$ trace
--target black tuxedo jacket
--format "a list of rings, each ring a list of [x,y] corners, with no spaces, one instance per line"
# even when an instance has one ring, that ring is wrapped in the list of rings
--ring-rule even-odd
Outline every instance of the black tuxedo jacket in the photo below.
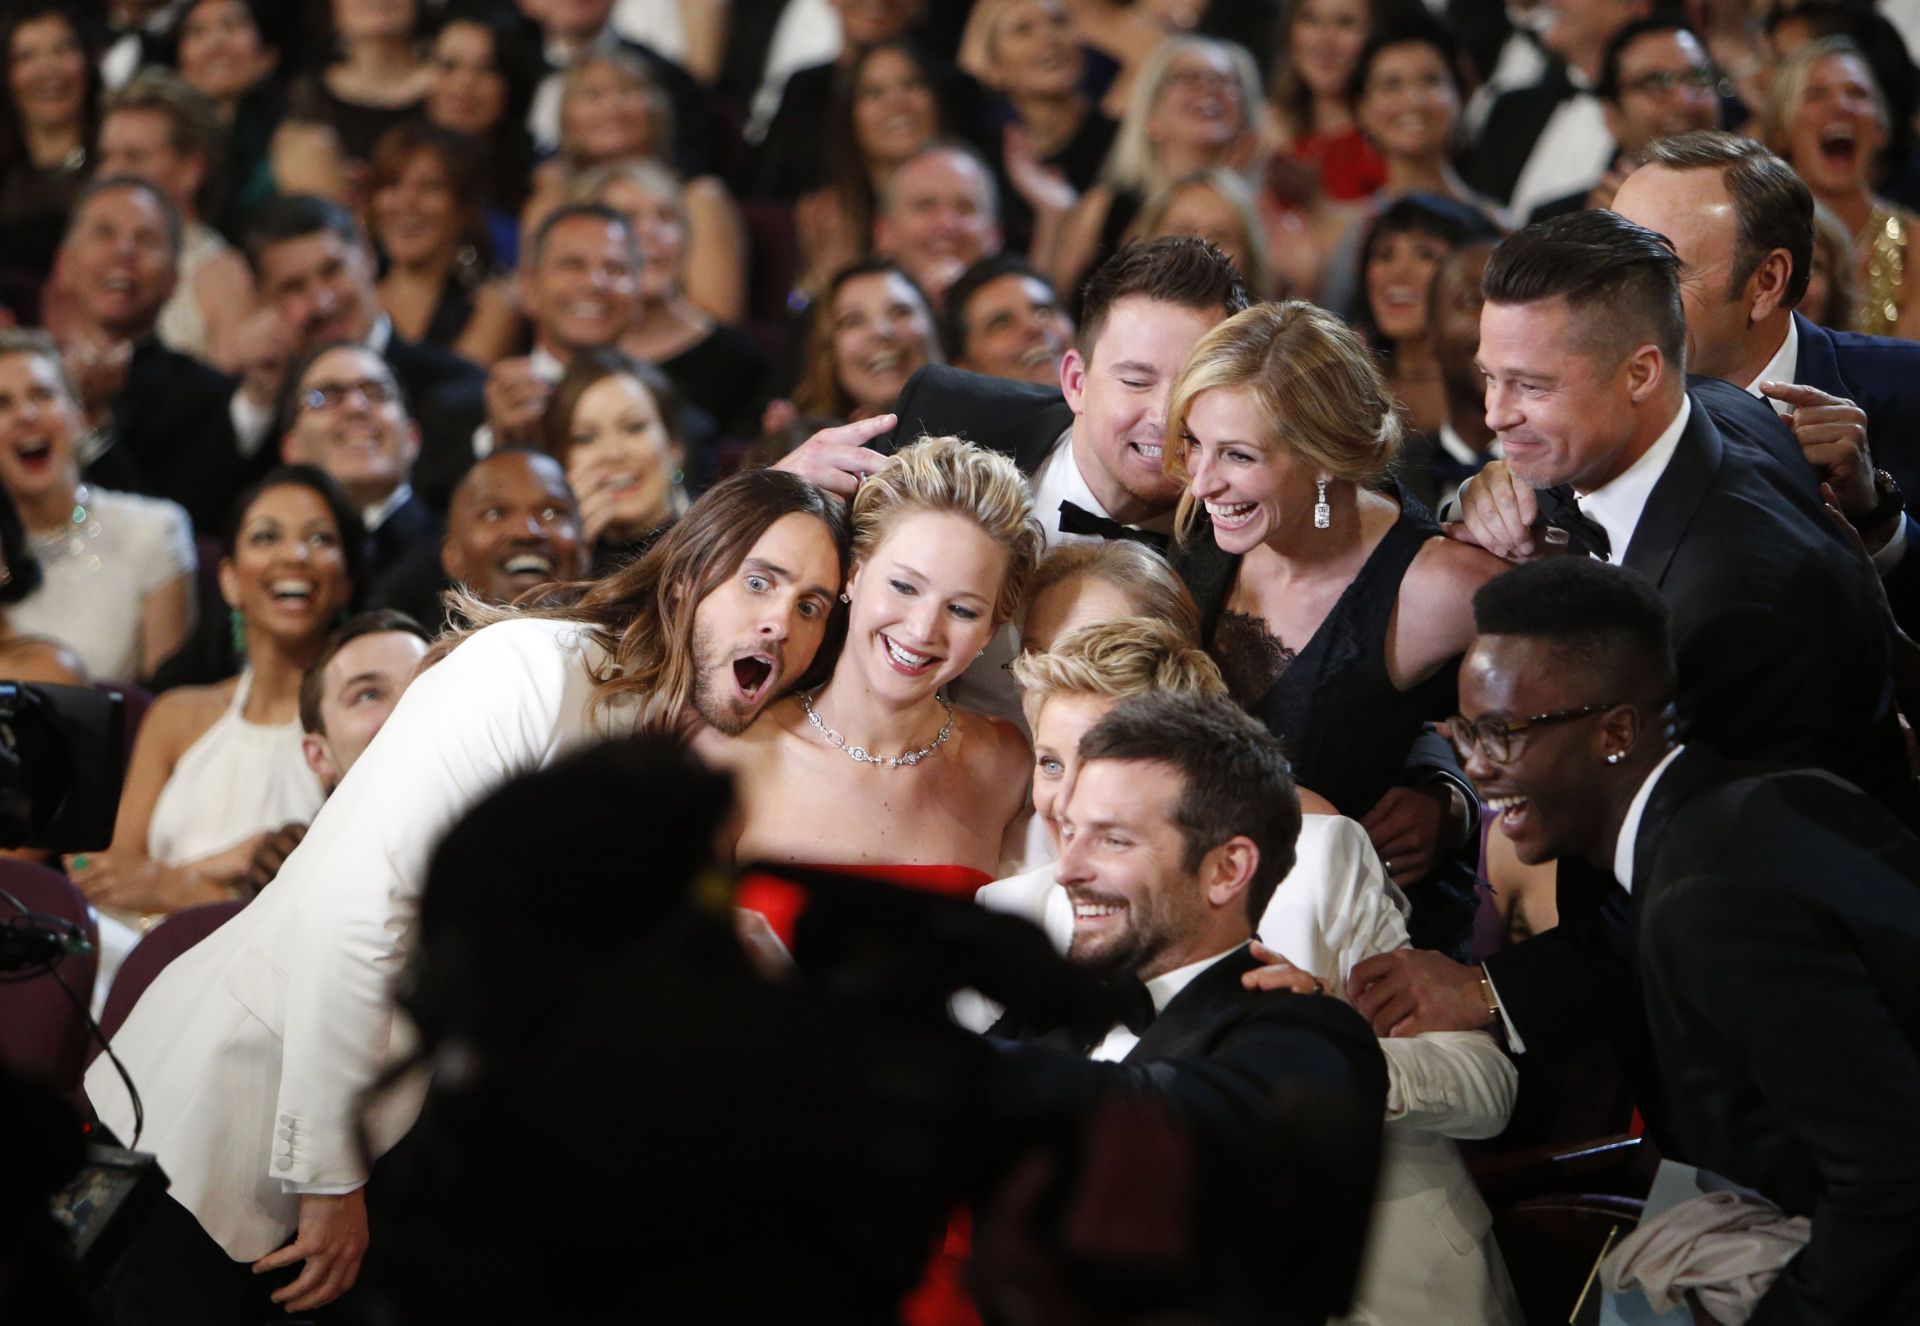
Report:
[[[1755,1324],[1920,1322],[1920,967],[1920,843],[1870,799],[1824,772],[1737,766],[1702,748],[1688,747],[1661,777],[1651,796],[1634,846],[1633,889],[1645,1018],[1661,1088],[1641,1095],[1666,1151],[1756,1189],[1791,1213],[1812,1217],[1812,1242],[1786,1268],[1749,1319]]]
[[[1562,62],[1554,58],[1540,83],[1502,93],[1493,103],[1473,149],[1465,164],[1465,179],[1473,189],[1504,204],[1510,201],[1521,174],[1549,120],[1561,103],[1579,94]],[[1593,162],[1596,177],[1605,167],[1603,159]]]
[[[1060,437],[1072,424],[1075,416],[1058,389],[982,375],[942,365],[930,365],[917,371],[908,381],[893,409],[899,420],[894,431],[874,444],[887,455],[922,437],[956,435],[1011,458],[1030,477],[1051,454]]]
[[[1109,1092],[1130,1090],[1157,1097],[1187,1129],[1197,1145],[1202,1183],[1198,1243],[1221,1259],[1207,1279],[1229,1302],[1261,1305],[1260,1320],[1318,1323],[1343,1312],[1350,1300],[1374,1189],[1386,1093],[1385,1061],[1369,1028],[1355,1011],[1331,997],[1245,990],[1240,977],[1259,963],[1244,947],[1210,967],[1170,1001],[1122,1062],[1087,1061],[1083,1036],[1004,1021],[989,1034],[1032,1043],[1007,1047],[1008,1095],[1014,1117],[1062,1116],[1083,1121]]]
[[[1754,446],[1726,437],[1696,396],[1696,407],[1667,471],[1656,484],[1621,563],[1656,583],[1669,606],[1679,685],[1677,708],[1681,735],[1741,758],[1826,769],[1866,790],[1913,823],[1914,792],[1894,711],[1883,617],[1868,572],[1810,497],[1804,465],[1792,473]],[[1560,925],[1485,960],[1503,1007],[1529,1049],[1575,1040],[1595,1026],[1615,1023],[1630,1002],[1625,899],[1606,876],[1563,861],[1559,876]]]
[[[417,495],[436,510],[445,511],[454,487],[474,461],[473,433],[485,419],[484,391],[485,369],[439,346],[407,341],[394,334],[383,355],[407,394],[410,410],[421,431],[421,449],[410,478]]]
[[[186,509],[198,534],[219,537],[229,506],[252,476],[239,452],[228,407],[237,381],[150,338],[134,346],[124,386],[111,408],[109,446],[87,467],[86,478],[103,487],[142,493],[175,501]]]
[[[370,578],[376,578],[401,566],[424,549],[431,549],[436,558],[445,527],[444,519],[415,492],[374,529],[367,532],[367,571]]]

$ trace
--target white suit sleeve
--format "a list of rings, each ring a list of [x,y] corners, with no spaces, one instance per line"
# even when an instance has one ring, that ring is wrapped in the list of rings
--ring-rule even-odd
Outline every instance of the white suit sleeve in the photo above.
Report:
[[[580,667],[578,652],[561,646],[553,623],[526,621],[493,626],[476,634],[413,683],[382,730],[326,805],[272,887],[284,887],[295,872],[303,885],[290,933],[275,956],[286,967],[283,1052],[274,1153],[264,1159],[272,1178],[307,1191],[353,1185],[367,1177],[356,1133],[357,1100],[388,1062],[396,1018],[390,990],[405,953],[431,851],[458,817],[512,775],[534,768],[553,752],[571,670]]]
[[[1360,825],[1343,817],[1307,816],[1304,821],[1296,867],[1278,889],[1260,928],[1268,944],[1328,982],[1342,998],[1353,967],[1368,957],[1408,947],[1405,898],[1391,882]],[[1475,1031],[1434,1033],[1380,1040],[1389,1074],[1387,1121],[1459,1138],[1493,1137],[1505,1127],[1517,1091],[1517,1071],[1490,1034]],[[1311,933],[1302,933],[1302,923],[1311,914]],[[1283,912],[1283,900],[1291,889],[1297,891]]]

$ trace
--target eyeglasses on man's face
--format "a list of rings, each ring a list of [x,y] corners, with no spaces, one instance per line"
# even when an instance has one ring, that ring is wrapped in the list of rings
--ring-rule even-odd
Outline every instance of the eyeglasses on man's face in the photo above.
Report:
[[[386,405],[397,399],[397,388],[392,382],[376,378],[369,378],[348,382],[318,382],[311,385],[301,393],[300,401],[303,409],[313,411],[334,408],[357,396],[369,407],[376,408]]]
[[[1657,97],[1667,95],[1681,88],[1696,92],[1709,92],[1718,89],[1719,74],[1707,66],[1684,71],[1652,71],[1622,82],[1621,91]]]
[[[1511,721],[1474,721],[1458,714],[1448,721],[1449,738],[1463,763],[1471,760],[1477,751],[1492,763],[1507,764],[1517,757],[1525,747],[1526,734],[1535,728],[1603,713],[1615,707],[1618,702],[1606,702],[1570,709],[1534,715]]]

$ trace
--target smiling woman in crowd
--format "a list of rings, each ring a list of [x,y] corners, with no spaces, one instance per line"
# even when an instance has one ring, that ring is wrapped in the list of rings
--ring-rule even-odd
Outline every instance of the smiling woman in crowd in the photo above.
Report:
[[[612,350],[578,352],[555,390],[540,423],[541,448],[564,464],[569,485],[578,500],[582,534],[593,549],[593,576],[603,575],[637,555],[689,507],[684,471],[686,451],[681,429],[682,403],[680,393],[658,368]]]
[[[137,919],[237,896],[259,839],[285,823],[309,821],[324,797],[302,753],[298,706],[301,677],[355,599],[363,536],[360,520],[335,482],[316,467],[290,466],[271,473],[237,501],[224,538],[219,578],[244,668],[239,676],[214,685],[179,687],[156,699],[141,725],[109,850],[69,858],[69,873],[97,907]]]
[[[1013,725],[953,706],[943,689],[974,662],[1017,606],[1044,545],[1024,479],[1009,459],[956,438],[923,439],[904,448],[862,486],[853,503],[853,566],[846,584],[846,639],[825,685],[776,702],[738,738],[702,736],[694,749],[735,773],[740,809],[734,858],[849,866],[898,884],[967,897],[995,875],[1011,827],[1026,803],[1027,744]],[[783,936],[789,934],[797,900],[777,886],[752,884],[741,891],[740,906],[763,912]]]
[[[53,341],[40,331],[0,330],[0,480],[26,527],[44,576],[39,588],[8,610],[13,629],[56,639],[72,648],[93,676],[110,682],[147,679],[182,643],[193,626],[195,553],[187,513],[171,502],[82,484],[76,450],[87,429]]]

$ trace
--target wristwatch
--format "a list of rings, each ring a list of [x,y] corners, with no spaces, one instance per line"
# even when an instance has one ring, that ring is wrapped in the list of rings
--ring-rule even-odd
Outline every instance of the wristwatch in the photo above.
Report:
[[[1896,480],[1884,469],[1876,468],[1874,472],[1874,484],[1877,501],[1873,508],[1857,517],[1850,517],[1850,522],[1864,536],[1899,518],[1907,510],[1903,493]]]

